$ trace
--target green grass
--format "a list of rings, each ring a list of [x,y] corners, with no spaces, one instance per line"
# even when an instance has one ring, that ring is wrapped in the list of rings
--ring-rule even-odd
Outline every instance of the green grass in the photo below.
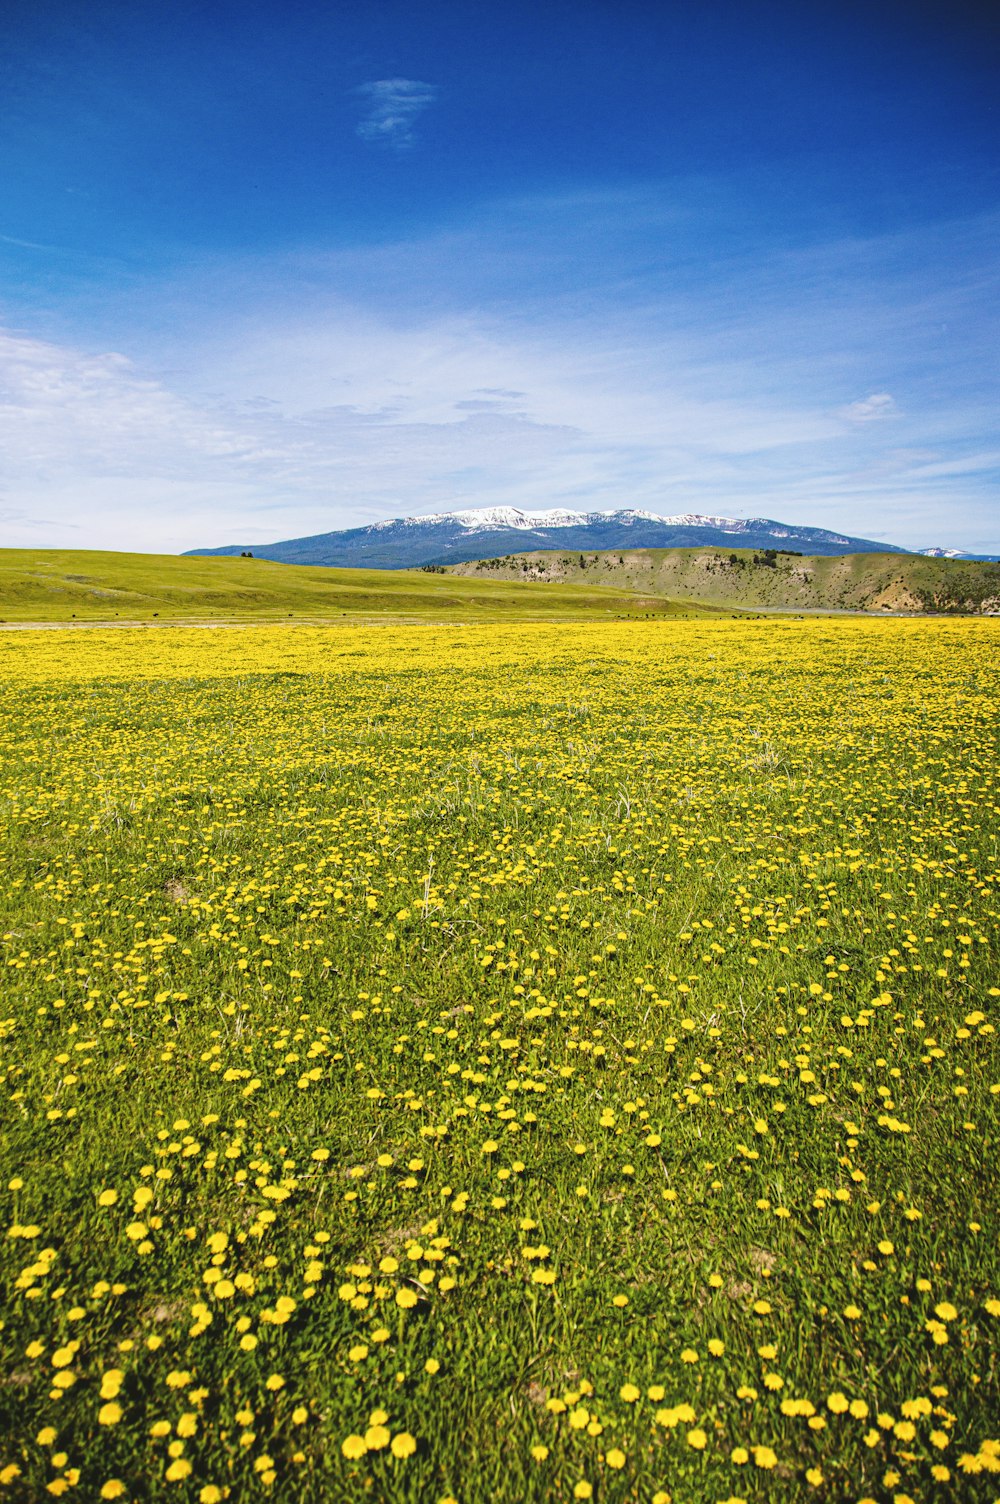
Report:
[[[0,1498],[311,1504],[649,1503],[993,1501],[1000,1410],[997,1132],[1000,927],[1000,634],[993,622],[772,621],[578,625],[16,634],[0,694],[2,1140],[0,1144]]]
[[[974,613],[1000,613],[1000,564],[927,558],[917,555],[863,553],[850,555],[806,557],[777,554],[772,568],[757,551],[710,548],[646,549],[589,553],[545,551],[451,567],[450,573],[471,578],[547,580],[560,587],[569,582],[667,595],[672,598],[722,607],[836,611]]]
[[[627,591],[613,594],[576,581],[553,590],[537,585],[492,580],[462,579],[419,571],[355,570],[286,565],[240,558],[202,558],[82,551],[0,549],[0,621],[117,621],[329,619],[386,616],[415,619],[430,617],[525,618],[692,614],[693,606]]]

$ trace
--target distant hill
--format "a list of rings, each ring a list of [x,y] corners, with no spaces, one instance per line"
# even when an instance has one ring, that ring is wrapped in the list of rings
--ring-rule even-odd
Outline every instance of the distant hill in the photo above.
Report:
[[[866,552],[905,553],[890,545],[817,528],[788,525],[764,518],[739,519],[691,514],[667,516],[631,509],[587,513],[557,509],[527,513],[507,506],[403,518],[266,545],[239,544],[189,551],[186,556],[233,556],[252,549],[254,556],[287,563],[363,568],[400,569],[473,561],[492,556],[542,549],[596,550],[730,545],[749,549],[790,548],[816,556]]]
[[[695,549],[532,552],[452,566],[450,574],[488,578],[551,582],[560,586],[574,579],[596,586],[667,596],[673,599],[744,609],[766,608],[1000,614],[1000,563],[961,560],[902,553],[862,553],[840,556],[804,556],[776,550],[720,549]]]
[[[184,557],[88,551],[0,549],[0,622],[197,622],[358,619],[465,619],[612,618],[635,615],[705,614],[700,607],[615,590],[574,579],[557,586],[487,577],[463,579],[439,571],[406,573],[288,566],[257,559]]]

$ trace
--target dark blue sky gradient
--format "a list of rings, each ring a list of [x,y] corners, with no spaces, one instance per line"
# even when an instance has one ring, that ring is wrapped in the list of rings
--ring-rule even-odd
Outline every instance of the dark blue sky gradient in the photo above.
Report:
[[[241,426],[232,464],[191,462],[175,503],[162,466],[148,484],[159,508],[187,508],[175,542],[203,542],[195,499],[204,485],[206,528],[229,507],[287,506],[284,530],[325,518],[346,524],[391,510],[513,502],[551,504],[613,501],[612,452],[621,452],[622,502],[779,511],[862,530],[865,484],[882,486],[883,533],[915,544],[941,515],[971,546],[996,546],[994,436],[985,415],[995,406],[996,229],[1000,212],[1000,7],[809,0],[675,3],[521,0],[274,4],[8,0],[0,12],[0,321],[18,345],[18,427],[35,389],[23,372],[49,360],[92,405],[94,373],[74,363],[110,352],[138,391],[158,383],[160,404],[202,432],[248,401],[275,403],[294,424],[340,395],[339,409],[380,413],[395,442],[410,443],[420,486],[350,467],[347,439],[308,474],[300,438]],[[529,442],[516,476],[486,454],[470,468],[465,379],[522,391],[523,409],[502,419]],[[724,404],[726,430],[715,458],[656,449],[655,404],[676,412],[692,399]],[[47,494],[63,516],[70,460],[47,491],[0,473],[0,537]],[[363,126],[386,79],[427,86],[429,103],[383,133]],[[628,419],[596,438],[600,376],[651,408],[640,439]],[[86,472],[92,498],[109,475],[143,476],[106,441]],[[295,463],[254,473],[249,456],[277,448]],[[781,421],[790,434],[779,465],[758,471],[754,454],[776,451]],[[427,458],[447,430],[462,453],[446,463]],[[608,469],[589,476],[581,456],[598,446]],[[536,459],[546,433],[550,470]]]
[[[104,254],[110,242],[127,252],[167,256],[193,249],[324,241],[342,243],[435,224],[481,201],[584,184],[766,168],[772,182],[765,212],[771,232],[825,233],[831,224],[850,233],[977,207],[997,183],[997,40],[985,7],[789,4],[436,4],[307,5],[47,4],[4,6],[3,225],[11,236]],[[437,86],[439,102],[419,123],[420,152],[374,154],[352,131],[360,109],[355,91],[369,79],[398,76]]]

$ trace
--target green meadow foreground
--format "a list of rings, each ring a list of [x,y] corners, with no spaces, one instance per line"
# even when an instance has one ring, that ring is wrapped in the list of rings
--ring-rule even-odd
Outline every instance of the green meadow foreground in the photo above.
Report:
[[[994,621],[653,622],[0,633],[0,747],[3,1112],[0,1373],[0,1500],[362,1501],[420,1504],[543,1501],[985,1501],[1000,1498],[1000,1267],[997,1158],[1000,875],[1000,626]]]

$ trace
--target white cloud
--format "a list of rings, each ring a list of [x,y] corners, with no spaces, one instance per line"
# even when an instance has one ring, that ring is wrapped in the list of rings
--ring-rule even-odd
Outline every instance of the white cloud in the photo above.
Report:
[[[578,266],[560,265],[528,291],[525,280],[549,251],[577,245],[560,219],[547,241],[494,206],[480,224],[420,240],[336,251],[239,258],[123,294],[104,333],[86,351],[68,334],[61,343],[0,332],[0,543],[174,550],[223,543],[256,543],[362,524],[395,515],[490,505],[595,507],[633,505],[656,511],[761,514],[909,544],[977,547],[996,534],[989,410],[980,373],[992,357],[977,276],[872,287],[869,275],[854,284],[852,267],[880,260],[858,247],[809,249],[714,273],[695,288],[669,269],[629,280],[627,246],[610,272],[604,238]],[[594,207],[602,231],[614,218],[605,202]],[[985,235],[977,232],[968,260],[974,271]],[[834,296],[827,291],[843,258],[848,266]],[[511,274],[508,249],[526,245]]]
[[[894,398],[888,393],[881,392],[872,394],[848,405],[840,410],[843,417],[854,423],[866,423],[880,420],[893,416],[897,410]]]
[[[357,134],[367,142],[400,150],[410,148],[416,140],[413,127],[416,120],[436,98],[438,91],[435,86],[415,80],[403,78],[393,78],[369,82],[358,89],[357,93],[366,103],[366,112],[357,127]]]

